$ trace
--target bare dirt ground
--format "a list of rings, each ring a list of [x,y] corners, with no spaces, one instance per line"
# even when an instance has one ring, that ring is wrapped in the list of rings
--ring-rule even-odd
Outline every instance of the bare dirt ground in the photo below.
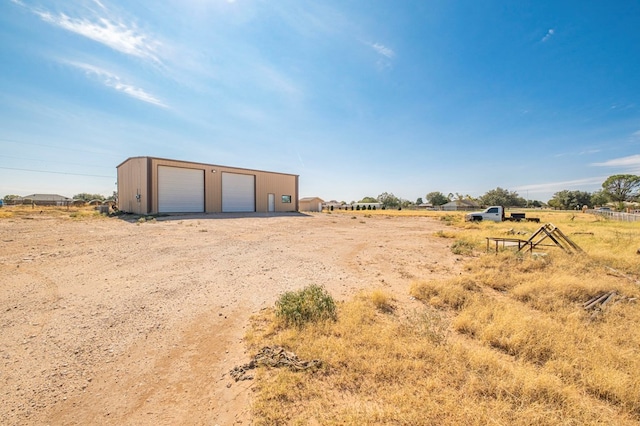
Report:
[[[250,424],[251,381],[235,382],[228,375],[229,370],[250,360],[242,341],[251,315],[273,305],[280,294],[314,283],[324,285],[337,300],[343,300],[363,289],[384,289],[394,296],[399,305],[411,306],[408,289],[413,280],[444,277],[459,272],[459,261],[448,249],[451,240],[432,235],[445,224],[431,218],[326,214],[236,217],[219,215],[177,216],[141,223],[114,218],[78,219],[51,216],[46,213],[0,220],[0,425],[48,424],[82,425],[91,424],[190,424],[225,425]]]

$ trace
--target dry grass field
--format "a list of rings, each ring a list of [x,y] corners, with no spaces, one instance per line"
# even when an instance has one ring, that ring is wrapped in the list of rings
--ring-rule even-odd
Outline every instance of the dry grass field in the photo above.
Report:
[[[266,345],[282,346],[300,358],[321,360],[321,367],[303,371],[258,367],[253,406],[255,424],[305,424],[495,425],[626,425],[640,423],[640,223],[619,223],[581,212],[531,211],[527,215],[541,217],[541,223],[465,223],[459,213],[377,212],[360,212],[358,217],[427,215],[448,225],[433,233],[433,237],[450,241],[451,256],[463,256],[465,268],[450,277],[417,276],[406,280],[405,292],[422,303],[408,306],[403,295],[374,287],[338,304],[336,320],[315,321],[301,327],[286,326],[272,308],[255,317],[247,339],[251,353]],[[555,247],[543,247],[533,255],[508,249],[486,252],[486,237],[527,238],[543,223],[553,223],[584,250],[584,254],[570,255]],[[603,306],[602,299],[585,310],[585,303],[601,295],[612,295]],[[354,212],[331,212],[335,215],[354,215]]]

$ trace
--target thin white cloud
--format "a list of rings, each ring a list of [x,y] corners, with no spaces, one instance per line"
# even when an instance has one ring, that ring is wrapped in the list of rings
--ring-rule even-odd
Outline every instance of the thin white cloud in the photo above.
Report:
[[[542,42],[546,42],[547,41],[555,34],[555,30],[553,29],[549,29],[545,35],[541,40]]]
[[[390,48],[380,43],[364,42],[371,48],[379,55],[376,64],[378,68],[382,70],[391,68],[393,60],[395,56],[395,52]]]
[[[95,4],[102,8],[104,10],[106,10],[106,7],[98,0],[93,0]]]
[[[379,43],[370,43],[370,46],[378,53],[383,56],[384,56],[389,59],[393,59],[395,55],[395,52],[391,49]]]
[[[63,13],[56,14],[46,11],[32,9],[32,12],[39,16],[42,20],[46,22],[66,30],[85,37],[109,47],[119,52],[160,63],[157,53],[160,43],[142,31],[134,25],[127,25],[123,23],[115,22],[109,19],[100,17],[93,20],[85,18],[73,18]]]
[[[613,159],[604,162],[596,163],[592,163],[591,166],[604,167],[612,167],[635,168],[640,168],[640,154],[639,154]]]
[[[101,68],[85,63],[71,62],[67,62],[69,65],[82,70],[89,76],[97,78],[100,82],[106,86],[114,89],[138,100],[158,106],[166,108],[166,104],[156,97],[150,94],[141,88],[122,82],[120,77]]]
[[[565,181],[535,184],[520,186],[513,189],[519,192],[528,191],[532,193],[544,193],[555,192],[571,188],[578,188],[590,185],[599,185],[608,177],[604,176],[597,177],[593,177],[581,179]]]
[[[295,82],[285,75],[271,66],[264,64],[259,65],[254,63],[254,68],[256,72],[256,78],[260,81],[263,86],[294,98],[298,98],[302,95],[302,91],[295,83]]]

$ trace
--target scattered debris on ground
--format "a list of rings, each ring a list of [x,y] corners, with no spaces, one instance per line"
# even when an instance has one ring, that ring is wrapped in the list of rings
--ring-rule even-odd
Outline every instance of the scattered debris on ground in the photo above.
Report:
[[[506,233],[510,235],[527,235],[528,233],[528,231],[520,230],[516,231],[514,228],[510,228]]]
[[[312,368],[317,368],[321,366],[321,361],[316,359],[308,361],[301,361],[294,353],[287,351],[282,347],[278,346],[265,346],[251,359],[249,363],[239,366],[234,367],[229,373],[235,381],[248,380],[252,380],[253,376],[247,373],[248,371],[256,368],[261,365],[275,368],[286,367],[293,371],[300,371]]]
[[[587,310],[594,309],[592,310],[598,309],[602,310],[606,304],[610,302],[615,297],[617,293],[615,291],[611,291],[603,294],[600,294],[592,298],[583,304],[584,309]]]
[[[583,303],[583,308],[588,311],[592,311],[591,320],[598,316],[599,313],[603,312],[606,306],[611,306],[625,300],[631,302],[635,301],[637,298],[630,298],[619,294],[615,291],[608,291],[610,292],[603,293],[591,298],[587,302]]]
[[[620,277],[625,278],[635,284],[640,285],[640,281],[637,279],[629,275],[622,272],[611,267],[606,266],[605,268],[609,271],[612,275]]]

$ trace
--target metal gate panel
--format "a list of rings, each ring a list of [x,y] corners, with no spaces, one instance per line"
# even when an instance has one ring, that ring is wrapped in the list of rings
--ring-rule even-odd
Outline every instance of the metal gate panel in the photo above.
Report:
[[[222,212],[255,212],[255,176],[251,175],[222,172]]]
[[[204,212],[204,170],[164,166],[158,166],[158,212],[163,213],[193,213]]]

